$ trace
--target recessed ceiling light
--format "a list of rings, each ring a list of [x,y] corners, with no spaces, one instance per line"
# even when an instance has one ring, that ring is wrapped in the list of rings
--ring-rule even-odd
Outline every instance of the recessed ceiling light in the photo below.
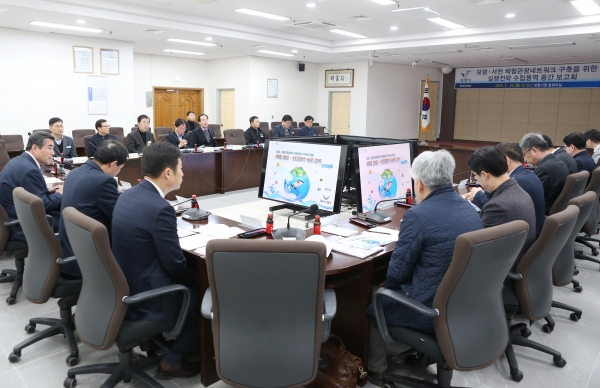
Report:
[[[367,38],[367,36],[362,35],[350,32],[343,30],[337,29],[333,29],[328,31],[347,36],[357,38]]]
[[[267,18],[280,21],[290,20],[290,18],[276,15],[263,12],[259,11],[252,10],[244,8],[240,8],[235,10],[237,12],[251,15],[256,16]]]
[[[296,53],[299,51],[297,50],[291,50],[292,53]]]
[[[394,31],[398,30],[398,27],[397,26],[393,26],[389,28],[391,29],[390,30]]]
[[[583,15],[593,15],[600,14],[600,7],[595,1],[591,0],[575,0],[570,3]]]
[[[516,15],[513,13],[508,13],[510,14],[506,14],[506,18],[514,18]]]
[[[206,37],[205,40],[207,41],[211,41],[214,39],[211,37]]]
[[[61,29],[80,31],[84,32],[99,33],[103,31],[102,29],[97,29],[82,27],[67,25],[51,23],[37,21],[33,21],[29,24],[37,26],[54,28]]]
[[[86,21],[84,20],[80,20],[82,19],[78,20],[75,22],[78,24],[86,24]]]
[[[273,51],[267,50],[257,50],[257,52],[268,54],[284,56],[295,56],[295,54],[291,54],[287,53]]]
[[[190,44],[204,46],[215,46],[218,44],[214,43],[209,43],[197,41],[188,40],[172,38],[168,38],[167,41],[172,42]]]
[[[412,7],[410,8],[400,8],[392,10],[393,13],[402,13],[406,12],[408,14],[414,14],[415,16],[420,15],[432,13],[438,15],[440,15],[440,13],[434,11],[428,8],[422,7]]]
[[[206,53],[200,52],[186,51],[182,50],[168,49],[164,49],[161,51],[165,52],[174,53],[184,54],[195,55],[203,55]]]
[[[451,29],[459,29],[466,28],[466,27],[457,23],[452,22],[448,20],[441,18],[437,17],[439,18],[431,18],[427,19],[427,20]]]
[[[309,3],[308,2],[307,7],[312,8],[316,7],[316,4],[314,3]]]
[[[574,42],[560,42],[558,43],[536,44],[526,45],[508,46],[506,47],[512,50],[522,49],[543,48],[559,47],[564,46],[573,46],[577,44]]]
[[[398,4],[394,1],[390,0],[370,0],[381,5],[393,5]]]

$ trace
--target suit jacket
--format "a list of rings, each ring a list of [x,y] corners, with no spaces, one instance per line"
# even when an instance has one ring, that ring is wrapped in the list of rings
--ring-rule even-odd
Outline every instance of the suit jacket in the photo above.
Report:
[[[129,153],[143,153],[144,148],[147,146],[147,142],[153,143],[155,142],[154,135],[150,130],[146,131],[146,143],[142,138],[141,132],[137,129],[127,134],[127,148]]]
[[[107,228],[110,238],[112,216],[115,205],[119,196],[115,179],[109,175],[103,172],[99,165],[92,160],[88,160],[84,164],[70,172],[65,180],[61,209],[61,213],[67,207],[73,207],[82,213],[102,223]],[[65,257],[73,256],[73,251],[66,232],[63,219],[61,217],[59,225],[59,234],[58,238],[61,244]],[[72,262],[62,267],[62,272],[74,276],[81,276],[77,262]]]
[[[186,271],[186,262],[181,249],[177,232],[177,223],[175,210],[158,192],[152,183],[143,179],[141,183],[122,193],[114,208],[112,224],[112,249],[115,257],[121,267],[128,282],[131,295],[168,285],[189,283],[190,279]],[[163,296],[129,306],[125,318],[131,320],[146,320],[158,322],[176,321],[182,302],[181,292]]]
[[[271,136],[272,138],[283,137],[293,137],[294,135],[294,128],[290,125],[289,130],[288,128],[288,133],[286,136],[285,130],[282,124],[279,124],[273,128],[273,131]]]
[[[298,136],[318,136],[318,134],[315,128],[313,127],[310,128],[310,129],[305,126],[299,130]]]
[[[577,165],[573,157],[569,154],[563,149],[561,148],[557,148],[555,152],[553,154],[560,160],[566,164],[569,170],[569,174],[573,174],[577,172],[578,172]]]
[[[0,204],[3,206],[11,220],[17,219],[17,216],[13,200],[13,190],[17,187],[22,187],[32,194],[41,198],[47,213],[59,211],[61,204],[62,195],[59,193],[48,194],[48,190],[43,176],[34,159],[28,154],[24,152],[20,155],[10,160],[6,165],[0,175]],[[15,225],[10,227],[10,232],[9,241],[27,241],[20,225]],[[58,216],[54,221],[58,222]]]
[[[165,136],[165,141],[175,145],[175,146],[179,147],[179,143],[180,141],[175,131],[171,131],[173,132],[168,133],[166,137]],[[187,146],[181,148],[189,148],[193,147],[193,146],[187,133],[184,133],[183,137],[182,135],[182,140],[187,140]]]
[[[591,179],[592,175],[597,166],[592,157],[585,149],[584,151],[580,152],[573,156],[574,161],[576,162],[577,168],[577,172],[584,171],[588,171],[590,175],[589,174],[588,183]]]
[[[544,189],[545,207],[545,214],[548,214],[552,206],[560,194],[565,184],[566,178],[569,174],[568,167],[553,154],[548,154],[539,162],[534,171],[542,183]]]
[[[76,147],[73,138],[63,135],[62,139],[63,153],[65,158],[73,158],[78,156],[76,151]],[[61,155],[60,149],[56,143],[56,140],[54,140],[54,157],[60,157]]]
[[[255,129],[251,127],[250,127],[244,131],[244,136],[246,144],[251,145],[255,145],[257,142],[261,144],[265,142],[265,138],[266,138],[264,133],[261,128]]]
[[[117,140],[116,136],[111,134],[104,136],[99,135],[99,133],[96,133],[88,139],[87,150],[87,154],[88,158],[92,158],[94,155],[98,147],[100,147],[101,143],[106,140]]]
[[[525,168],[521,165],[514,169],[510,178],[514,178],[522,189],[529,194],[532,200],[535,212],[536,221],[535,228],[537,238],[541,232],[545,219],[545,212],[544,189],[540,179],[531,171]],[[477,192],[472,201],[476,205],[481,209],[492,198],[492,194],[484,191]]]
[[[192,148],[196,145],[199,147],[203,146],[212,147],[217,147],[218,145],[215,136],[214,131],[207,129],[208,133],[209,133],[210,141],[207,141],[204,132],[201,127],[200,127],[191,132],[190,137],[190,144]]]
[[[188,120],[187,122],[186,120],[186,134],[190,135],[189,134],[189,132],[191,132],[196,129],[199,128],[199,124],[197,122]]]

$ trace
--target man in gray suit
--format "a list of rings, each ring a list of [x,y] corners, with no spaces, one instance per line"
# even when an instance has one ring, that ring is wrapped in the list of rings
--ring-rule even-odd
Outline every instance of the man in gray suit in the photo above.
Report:
[[[142,154],[145,147],[155,142],[154,135],[150,130],[150,120],[148,116],[144,115],[139,115],[137,121],[138,119],[138,129],[131,132],[127,135],[127,148],[129,153],[135,153]]]
[[[594,150],[592,157],[595,163],[597,164],[600,157],[600,131],[595,129],[591,129],[586,131],[584,135],[586,139],[586,147]]]
[[[76,151],[76,147],[72,138],[67,136],[63,135],[64,129],[63,121],[58,117],[54,117],[49,120],[49,128],[54,138],[54,157],[60,157],[63,153],[65,158],[73,158],[78,156]]]
[[[543,139],[545,140],[548,146],[548,150],[553,154],[561,161],[566,165],[569,171],[569,174],[573,174],[578,172],[577,164],[574,158],[569,154],[561,147],[554,147],[553,143],[550,137],[544,134],[542,134]]]

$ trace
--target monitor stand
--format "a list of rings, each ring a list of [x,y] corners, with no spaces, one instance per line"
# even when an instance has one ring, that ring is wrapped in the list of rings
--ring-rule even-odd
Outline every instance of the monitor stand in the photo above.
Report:
[[[275,206],[269,207],[269,211],[275,212],[274,211],[286,209],[291,210],[295,213],[299,213],[308,209],[306,207],[290,204],[282,204]],[[322,217],[326,217],[334,214],[335,213],[319,209],[314,213],[307,213],[303,215],[305,221],[314,219],[315,215],[319,215]]]

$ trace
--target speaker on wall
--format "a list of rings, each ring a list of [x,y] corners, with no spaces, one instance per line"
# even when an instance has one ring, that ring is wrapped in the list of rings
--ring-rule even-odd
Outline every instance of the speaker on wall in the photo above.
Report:
[[[305,71],[305,64],[303,63],[299,63],[299,71],[301,72]]]

